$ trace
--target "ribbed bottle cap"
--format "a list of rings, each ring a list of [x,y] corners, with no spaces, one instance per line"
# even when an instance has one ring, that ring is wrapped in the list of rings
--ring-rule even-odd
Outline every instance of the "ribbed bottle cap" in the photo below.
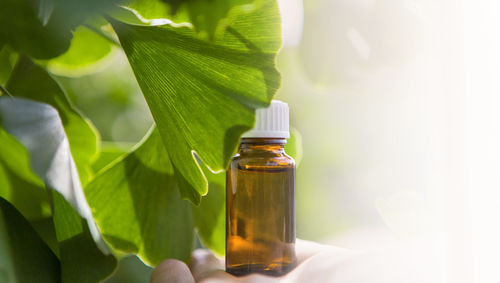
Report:
[[[284,102],[277,100],[273,100],[268,108],[258,108],[256,111],[256,119],[255,126],[250,130],[243,134],[243,138],[290,138],[289,127],[289,111],[288,104]]]

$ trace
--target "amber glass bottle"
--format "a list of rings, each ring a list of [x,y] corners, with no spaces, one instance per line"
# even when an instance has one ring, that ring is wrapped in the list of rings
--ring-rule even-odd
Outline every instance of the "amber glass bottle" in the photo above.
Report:
[[[233,158],[227,172],[226,193],[226,271],[234,275],[244,275],[252,273],[259,273],[278,276],[286,273],[295,267],[296,262],[295,251],[295,161],[285,153],[284,146],[289,135],[288,128],[288,104],[274,100],[269,108],[257,110],[256,126],[244,135],[238,152]]]

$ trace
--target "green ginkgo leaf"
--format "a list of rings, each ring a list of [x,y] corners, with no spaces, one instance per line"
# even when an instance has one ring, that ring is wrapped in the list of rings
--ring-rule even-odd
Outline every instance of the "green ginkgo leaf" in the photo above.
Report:
[[[200,196],[207,193],[207,182],[196,160],[195,154],[214,171],[224,170],[235,151],[241,135],[253,126],[255,117],[255,108],[268,106],[280,83],[280,75],[275,66],[275,56],[281,45],[280,20],[278,8],[276,1],[258,0],[251,4],[238,6],[231,9],[225,22],[226,26],[225,32],[210,42],[199,39],[193,29],[184,25],[169,24],[160,26],[146,26],[134,25],[110,19],[112,25],[119,38],[154,118],[167,151],[176,171],[187,183],[180,186],[182,198],[187,198],[197,204],[200,200]]]
[[[7,83],[7,88],[14,96],[21,97],[49,104],[56,108],[63,123],[64,129],[69,141],[71,152],[76,164],[81,183],[85,185],[91,177],[92,174],[90,165],[97,154],[97,150],[99,141],[97,132],[91,123],[78,112],[72,105],[62,89],[59,85],[49,74],[46,70],[32,62],[27,56],[21,56],[18,61]]]
[[[111,165],[101,171],[85,189],[85,193],[95,219],[105,240],[115,249],[125,252],[138,254],[141,259],[148,264],[155,265],[167,258],[175,258],[187,261],[194,243],[194,226],[189,202],[181,199],[177,187],[178,183],[174,174],[174,170],[157,130],[153,130],[135,150],[118,159]]]

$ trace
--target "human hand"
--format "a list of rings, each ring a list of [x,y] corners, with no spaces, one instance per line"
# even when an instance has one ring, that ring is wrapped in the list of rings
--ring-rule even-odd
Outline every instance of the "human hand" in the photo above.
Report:
[[[442,282],[440,272],[440,258],[435,255],[434,249],[426,242],[406,243],[383,247],[367,252],[357,252],[342,248],[301,240],[296,241],[296,251],[298,263],[296,268],[282,277],[272,277],[256,274],[239,277],[224,272],[223,262],[214,257],[208,250],[194,250],[189,266],[180,261],[171,259],[166,260],[156,267],[151,278],[151,283],[192,283],[196,282],[209,283],[222,283],[229,282],[252,283],[256,282],[269,283],[281,282],[286,283],[311,282],[360,283],[423,283]]]
[[[258,274],[254,274],[241,277],[236,277],[224,271],[223,263],[214,256],[210,251],[201,249],[194,251],[188,267],[183,261],[172,259],[165,260],[156,267],[151,277],[151,283],[192,283],[196,282],[211,283],[238,282],[246,283],[257,282],[304,282],[305,279],[318,278],[318,274],[325,274],[325,270],[331,269],[332,266],[339,262],[357,254],[356,252],[340,248],[297,239],[296,245],[297,267],[286,275],[279,277],[271,277]]]

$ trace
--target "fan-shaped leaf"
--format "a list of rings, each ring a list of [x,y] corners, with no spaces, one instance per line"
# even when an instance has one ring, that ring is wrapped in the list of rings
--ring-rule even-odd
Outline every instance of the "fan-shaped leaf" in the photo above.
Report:
[[[181,199],[177,187],[178,183],[174,176],[174,170],[157,130],[153,130],[149,136],[132,152],[115,161],[113,165],[100,172],[96,177],[84,190],[96,220],[106,241],[116,249],[127,252],[136,253],[148,264],[155,265],[167,258],[188,259],[194,242],[194,227],[189,202]]]
[[[275,67],[275,56],[280,46],[280,21],[278,8],[275,1],[263,0],[250,5],[238,6],[231,10],[226,21],[227,27],[224,33],[213,42],[200,40],[191,28],[172,24],[160,26],[143,26],[127,24],[116,20],[110,20],[125,51],[157,125],[161,136],[174,167],[190,185],[181,187],[181,195],[198,204],[200,196],[207,193],[207,182],[195,160],[194,153],[215,172],[225,169],[239,142],[240,135],[254,125],[254,109],[267,106],[279,86],[280,76]]]

